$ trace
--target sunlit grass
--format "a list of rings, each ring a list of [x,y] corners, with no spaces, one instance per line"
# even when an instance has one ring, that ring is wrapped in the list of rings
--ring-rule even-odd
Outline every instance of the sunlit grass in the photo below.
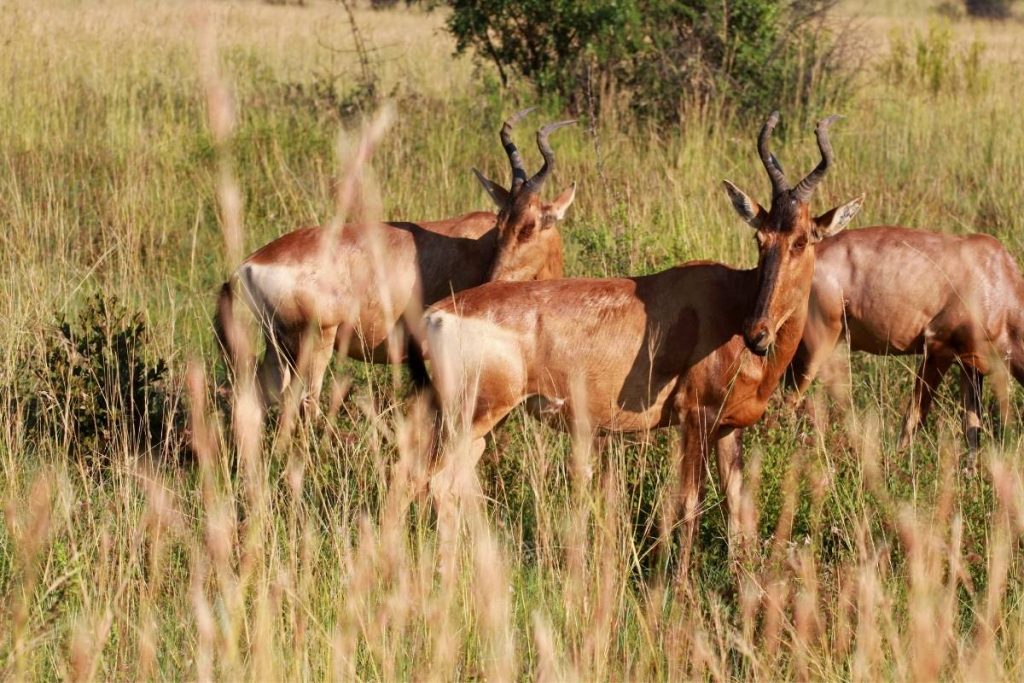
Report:
[[[0,678],[482,678],[908,678],[1019,679],[1024,663],[1019,536],[1024,531],[1019,390],[1013,420],[1000,439],[988,432],[977,472],[964,471],[956,389],[950,381],[909,455],[895,452],[900,414],[909,395],[914,359],[853,358],[853,413],[833,413],[820,430],[777,407],[746,436],[750,501],[756,501],[759,546],[738,573],[727,564],[724,517],[712,477],[690,585],[676,586],[657,548],[677,437],[672,431],[608,439],[591,451],[517,413],[500,429],[480,468],[488,503],[459,529],[435,514],[400,474],[419,467],[402,415],[407,407],[390,370],[340,362],[334,377],[353,386],[336,419],[301,425],[287,444],[266,433],[248,460],[236,442],[259,431],[229,428],[210,322],[215,294],[229,267],[217,208],[218,149],[229,157],[243,197],[243,240],[247,251],[298,225],[324,222],[332,215],[338,129],[360,130],[308,87],[329,83],[344,97],[355,79],[350,30],[341,6],[135,2],[53,2],[0,4],[0,419]],[[866,192],[859,224],[906,224],[948,232],[990,231],[1020,259],[1024,134],[1019,69],[989,49],[984,62],[988,85],[939,89],[892,83],[873,65],[833,135],[838,163],[814,199],[821,210]],[[611,101],[601,122],[560,132],[555,184],[580,183],[565,229],[570,275],[646,273],[697,257],[753,266],[756,248],[719,187],[727,177],[767,202],[751,126],[729,111],[687,117],[679,130],[653,130],[620,117]],[[469,59],[454,59],[437,14],[357,10],[357,22],[373,46],[381,93],[393,93],[398,116],[372,161],[385,217],[435,218],[488,207],[470,167],[503,179],[508,170],[495,134],[502,116],[533,97],[481,84]],[[171,362],[170,402],[183,418],[174,445],[140,456],[128,435],[114,435],[104,454],[111,464],[98,472],[73,456],[58,432],[39,431],[26,422],[32,396],[17,388],[44,362],[43,343],[60,314],[75,315],[98,290],[142,310],[152,336],[148,351]],[[233,88],[238,127],[220,149],[207,125],[199,43],[203,25],[214,27],[224,82]],[[816,161],[810,124],[781,102],[785,117],[778,153],[790,174],[807,169]],[[1018,41],[1024,27],[955,26],[955,40]],[[529,161],[538,160],[527,127],[564,114],[552,108],[524,124],[520,145]],[[931,20],[924,5],[911,16],[885,15],[887,25]]]

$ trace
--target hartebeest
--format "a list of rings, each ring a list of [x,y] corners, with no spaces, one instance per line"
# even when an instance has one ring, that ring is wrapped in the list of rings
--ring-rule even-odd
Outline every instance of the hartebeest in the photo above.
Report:
[[[574,121],[547,124],[537,132],[537,142],[544,161],[540,170],[529,179],[510,132],[528,108],[504,122],[499,135],[511,166],[512,180],[509,190],[473,171],[499,209],[499,213],[477,212],[442,221],[347,225],[338,231],[320,227],[298,229],[273,241],[246,258],[220,292],[218,308],[219,327],[226,330],[236,294],[242,296],[262,325],[267,349],[257,372],[264,405],[276,403],[291,381],[304,339],[313,343],[301,367],[307,402],[318,402],[326,369],[335,350],[354,358],[375,362],[400,361],[404,346],[387,340],[402,320],[443,297],[490,280],[559,278],[563,271],[562,239],[555,226],[575,199],[574,183],[552,202],[542,202],[539,192],[554,167],[555,157],[547,139],[553,131]]]
[[[483,437],[516,406],[524,401],[535,416],[556,417],[555,425],[583,424],[604,432],[644,431],[678,424],[683,428],[678,462],[687,548],[697,521],[706,459],[717,448],[719,476],[727,496],[731,530],[736,531],[742,460],[741,430],[757,422],[796,350],[803,330],[815,261],[815,243],[845,226],[860,207],[861,198],[812,219],[807,201],[834,161],[827,130],[834,117],[819,122],[815,131],[822,161],[793,188],[768,153],[768,140],[779,118],[775,111],[762,127],[756,146],[772,187],[771,209],[766,210],[727,180],[724,184],[736,211],[755,231],[759,255],[757,268],[745,271],[714,262],[694,261],[651,276],[607,279],[569,279],[516,283],[491,283],[458,294],[431,307],[424,319],[436,391],[447,412],[463,406],[473,444],[470,460],[476,461],[484,446]]]
[[[924,354],[901,432],[899,448],[905,448],[929,411],[935,391],[945,373],[955,363],[962,365],[963,426],[970,450],[978,448],[982,376],[996,370],[996,391],[1004,421],[1008,412],[1007,366],[1017,380],[1024,384],[1024,282],[1015,261],[998,240],[985,234],[955,236],[898,227],[871,227],[844,233],[824,241],[819,248],[803,340],[792,364],[796,391],[789,400],[798,402],[843,336],[849,341],[850,350],[879,354]]]

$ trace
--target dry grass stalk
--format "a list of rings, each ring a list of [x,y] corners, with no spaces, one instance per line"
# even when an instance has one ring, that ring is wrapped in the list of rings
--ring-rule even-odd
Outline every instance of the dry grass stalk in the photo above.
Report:
[[[895,423],[910,390],[911,363],[853,358],[844,425],[821,423],[811,439],[786,418],[751,431],[740,525],[759,540],[734,573],[717,559],[725,544],[719,514],[705,514],[686,587],[667,585],[646,560],[641,528],[671,515],[672,439],[653,434],[594,445],[589,425],[577,425],[572,440],[516,415],[497,432],[498,459],[478,467],[484,479],[467,482],[495,497],[439,517],[422,495],[428,467],[422,417],[400,400],[398,374],[359,367],[333,383],[329,422],[301,419],[300,393],[288,402],[290,428],[271,441],[252,385],[254,344],[244,319],[228,329],[237,376],[230,429],[221,429],[201,354],[209,350],[209,290],[250,248],[295,225],[410,215],[450,215],[477,205],[464,169],[474,163],[496,164],[493,135],[482,122],[509,103],[480,95],[469,62],[452,62],[436,15],[352,8],[377,45],[402,44],[381,62],[381,89],[400,83],[401,128],[385,138],[346,135],[339,164],[332,165],[331,113],[307,86],[319,82],[326,54],[307,30],[317,24],[327,44],[340,44],[347,30],[330,2],[305,7],[204,7],[197,88],[189,12],[123,0],[70,10],[59,3],[15,1],[0,8],[0,64],[13,96],[0,100],[0,215],[5,223],[0,305],[5,321],[0,362],[0,625],[0,678],[91,680],[179,678],[500,679],[1014,679],[1024,670],[1019,543],[1024,524],[1017,414],[974,473],[962,469],[957,399],[941,389],[933,418],[907,455],[894,449]],[[858,172],[833,179],[829,192],[869,191],[873,199],[864,222],[900,220],[939,230],[992,232],[1017,252],[1014,229],[1022,164],[1016,70],[1002,65],[1007,87],[973,96],[916,95],[874,82],[852,104],[846,163]],[[602,184],[581,183],[580,206],[590,207],[565,231],[570,274],[607,275],[656,270],[692,254],[749,267],[753,241],[727,217],[728,203],[707,191],[723,175],[745,172],[742,125],[728,116],[664,133],[633,126],[610,105],[608,118],[592,122],[609,159]],[[14,390],[29,369],[45,366],[39,343],[58,312],[73,313],[91,288],[117,293],[141,309],[155,333],[152,351],[171,361],[170,401],[187,401],[189,412],[185,450],[172,440],[138,462],[121,425],[94,455],[105,464],[100,472],[70,458],[74,437],[57,435],[81,401],[49,377],[37,390],[54,405],[54,433],[33,426],[32,395]],[[980,31],[992,42],[985,61],[1023,44],[1013,22],[999,26],[950,26],[953,33]],[[559,162],[584,179],[592,167],[589,147],[567,145]],[[667,524],[660,525],[665,567],[680,555]],[[375,149],[385,160],[374,174],[368,163]]]

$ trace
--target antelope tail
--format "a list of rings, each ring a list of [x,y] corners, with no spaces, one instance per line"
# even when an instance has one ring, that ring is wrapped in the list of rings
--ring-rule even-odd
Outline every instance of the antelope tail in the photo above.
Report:
[[[426,366],[422,343],[418,335],[409,332],[407,336],[406,365],[410,373],[415,393],[429,392],[435,393],[434,386]]]
[[[422,313],[412,320],[407,314],[405,323],[406,343],[405,364],[409,372],[413,386],[413,395],[417,397],[422,396],[427,399],[430,411],[439,413],[441,406],[439,393],[427,368],[425,359],[424,342],[426,338],[425,329],[420,318]]]
[[[413,388],[411,396],[412,400],[412,415],[418,412],[422,427],[422,439],[428,459],[432,461],[439,456],[442,433],[442,406],[439,393],[426,367],[424,348],[425,331],[418,315],[415,321],[406,320],[406,343],[405,364],[409,372]]]
[[[215,334],[221,354],[229,373],[233,372],[234,359],[238,348],[237,339],[235,338],[237,325],[234,318],[234,294],[231,282],[227,281],[222,286],[218,298],[213,322]]]

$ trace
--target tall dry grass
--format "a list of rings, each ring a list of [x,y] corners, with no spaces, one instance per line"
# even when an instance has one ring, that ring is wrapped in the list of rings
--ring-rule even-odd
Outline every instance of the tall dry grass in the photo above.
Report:
[[[364,127],[335,114],[354,77],[348,20],[332,2],[307,7],[118,2],[99,4],[10,2],[0,6],[0,221],[0,314],[0,502],[0,677],[92,679],[450,679],[910,678],[1019,679],[1024,661],[1020,541],[1024,526],[1019,403],[1004,435],[988,434],[977,472],[965,471],[954,391],[946,389],[910,454],[896,453],[897,422],[914,368],[906,360],[853,358],[853,410],[817,428],[778,410],[749,434],[743,523],[759,543],[739,568],[727,563],[724,521],[713,477],[689,583],[674,583],[673,553],[660,554],[676,436],[667,432],[590,442],[550,431],[517,413],[502,427],[480,469],[487,504],[440,516],[417,493],[423,467],[416,424],[390,369],[338,364],[328,420],[301,422],[281,438],[264,428],[246,371],[256,344],[238,352],[239,377],[227,410],[209,322],[216,287],[242,254],[297,224],[327,222],[356,200],[337,191]],[[1024,146],[1016,92],[1022,77],[1001,51],[988,49],[976,89],[951,76],[937,92],[913,77],[894,83],[885,68],[871,69],[834,138],[839,164],[818,198],[823,208],[863,192],[870,198],[859,224],[904,223],[951,232],[988,231],[1024,257],[1020,231]],[[750,265],[755,248],[716,187],[723,176],[751,188],[763,187],[750,132],[727,111],[694,112],[679,131],[654,131],[618,118],[612,93],[605,119],[558,138],[559,177],[581,183],[565,234],[571,274],[640,273],[699,256]],[[371,160],[384,216],[437,217],[484,207],[468,167],[505,173],[495,126],[518,102],[475,78],[471,63],[453,59],[436,15],[355,12],[372,45],[382,91],[394,94],[396,116]],[[29,420],[34,395],[18,388],[45,368],[44,345],[56,316],[76,314],[93,291],[115,294],[143,312],[153,336],[146,351],[169,360],[176,439],[142,454],[130,434],[117,432],[102,448],[106,464],[99,471],[77,456],[61,429],[40,429]],[[782,152],[786,168],[809,168],[814,154],[807,127],[788,119]],[[76,401],[52,378],[31,388],[58,406]],[[987,35],[985,25],[956,26],[953,46]],[[923,7],[911,17],[915,27],[933,18]],[[875,16],[898,30],[906,16]]]

